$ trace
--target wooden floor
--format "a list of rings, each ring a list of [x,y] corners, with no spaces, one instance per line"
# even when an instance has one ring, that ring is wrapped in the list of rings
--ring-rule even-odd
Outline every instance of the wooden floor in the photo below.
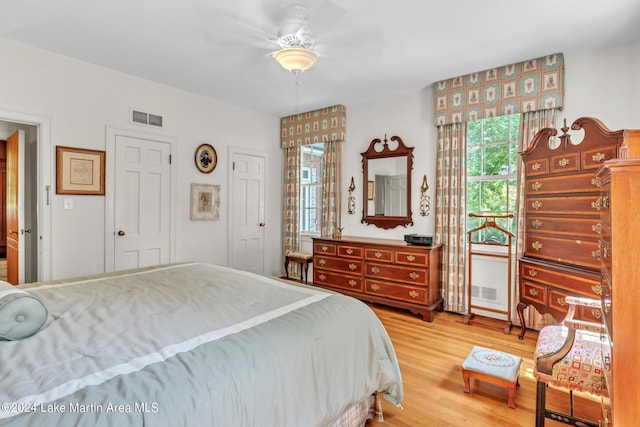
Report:
[[[447,312],[438,313],[432,323],[422,321],[420,317],[407,312],[377,305],[371,305],[386,328],[394,345],[401,369],[404,389],[403,410],[383,399],[384,423],[368,420],[367,426],[395,427],[438,426],[531,426],[535,425],[535,400],[536,382],[532,375],[532,357],[537,337],[537,331],[528,330],[523,340],[518,339],[521,328],[513,328],[510,334],[504,334],[500,326],[493,327],[476,324],[465,325],[463,316]],[[471,379],[471,393],[465,395],[460,365],[474,344],[502,351],[522,357],[523,361],[520,372],[520,387],[516,390],[515,399],[516,409],[508,409],[506,391],[501,388]],[[600,403],[589,396],[575,396],[574,409],[576,415],[597,422],[600,418]],[[549,388],[547,392],[547,407],[569,413],[568,394]],[[548,419],[545,426],[560,426],[565,425]]]

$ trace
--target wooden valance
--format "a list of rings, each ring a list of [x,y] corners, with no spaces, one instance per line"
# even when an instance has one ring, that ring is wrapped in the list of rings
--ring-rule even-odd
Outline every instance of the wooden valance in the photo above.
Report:
[[[281,147],[285,148],[318,143],[336,141],[344,141],[346,136],[346,108],[343,104],[289,116],[281,118]]]
[[[564,60],[562,52],[543,57],[505,66],[437,82],[434,86],[434,97],[435,125],[438,126],[518,113],[551,109],[562,109],[564,97]]]

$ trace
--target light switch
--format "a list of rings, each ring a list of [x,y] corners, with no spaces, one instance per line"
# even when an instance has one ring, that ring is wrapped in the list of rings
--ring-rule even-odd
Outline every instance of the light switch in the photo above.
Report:
[[[64,208],[65,210],[69,210],[73,209],[73,199],[67,198],[65,198],[64,201]]]

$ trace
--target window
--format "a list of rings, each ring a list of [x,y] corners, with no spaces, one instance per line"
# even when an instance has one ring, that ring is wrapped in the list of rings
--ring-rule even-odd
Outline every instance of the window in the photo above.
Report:
[[[517,167],[519,159],[518,147],[520,124],[520,114],[509,115],[467,122],[467,190],[466,201],[467,213],[473,213],[481,215],[503,215],[514,214],[514,219],[496,219],[497,224],[515,235],[517,226],[516,211],[517,183]],[[474,235],[474,240],[493,241],[503,244],[507,244],[507,236],[495,229],[487,228]],[[482,224],[482,219],[467,217],[467,231]]]
[[[323,159],[324,143],[301,146],[301,180],[300,211],[301,215],[300,222],[300,231],[303,233],[320,233],[321,229],[322,197],[322,177]]]

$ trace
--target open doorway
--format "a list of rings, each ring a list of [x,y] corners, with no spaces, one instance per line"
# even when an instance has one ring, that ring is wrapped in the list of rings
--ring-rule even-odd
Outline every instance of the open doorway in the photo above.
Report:
[[[20,266],[22,282],[32,282],[38,280],[38,259],[39,255],[38,244],[39,237],[38,223],[38,195],[37,191],[38,173],[38,126],[0,120],[0,263],[0,280],[6,280],[7,229],[6,202],[6,172],[7,168],[6,159],[6,140],[16,132],[22,131],[25,137],[23,142],[24,146],[24,169],[18,172],[24,175],[24,223],[20,232],[20,238],[24,247],[24,263]]]

